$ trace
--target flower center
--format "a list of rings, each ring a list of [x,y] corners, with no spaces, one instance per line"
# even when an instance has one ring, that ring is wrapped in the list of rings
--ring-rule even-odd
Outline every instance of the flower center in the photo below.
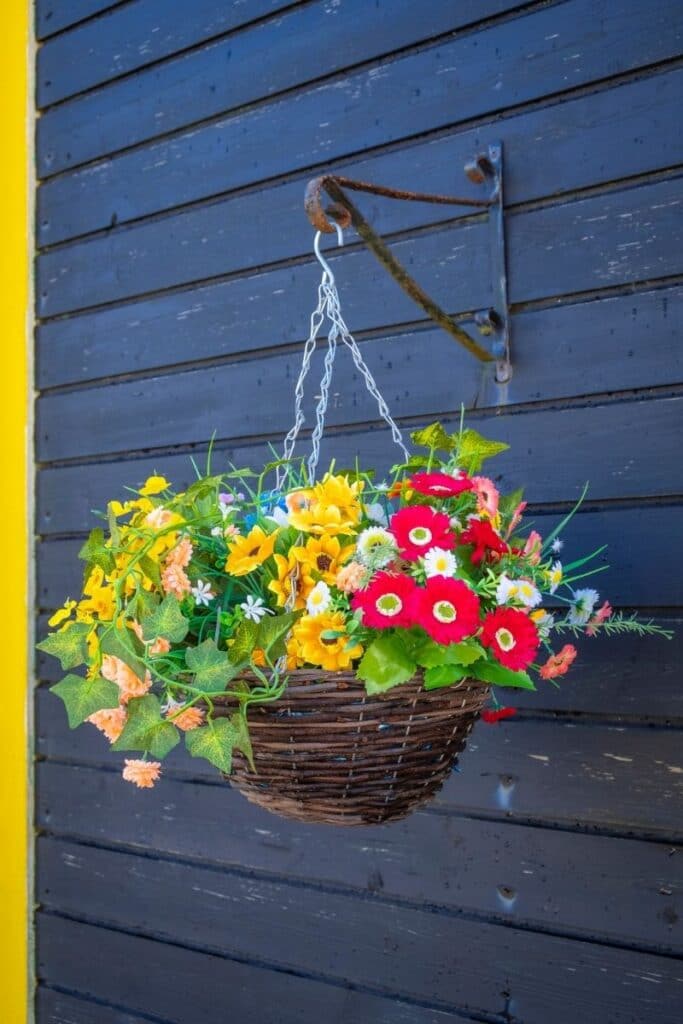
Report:
[[[253,557],[259,554],[260,546],[256,546],[248,552],[248,557]]]
[[[512,650],[516,643],[515,639],[511,631],[503,627],[498,629],[495,635],[495,638],[500,648],[506,652]]]
[[[432,539],[432,533],[427,527],[415,527],[409,531],[408,537],[411,542],[412,543],[418,546],[424,546],[430,543]]]
[[[386,593],[377,599],[375,606],[377,611],[381,614],[390,617],[397,615],[403,609],[403,602],[397,594],[393,593]]]
[[[331,638],[329,637],[325,638],[321,637],[320,640],[321,644],[328,646],[332,646],[338,643],[338,638]]]
[[[317,568],[321,571],[328,571],[332,563],[332,560],[330,556],[326,554],[319,554],[316,560]]]
[[[450,601],[442,600],[435,603],[432,610],[435,618],[442,623],[450,623],[454,622],[457,616],[457,612],[455,607]]]

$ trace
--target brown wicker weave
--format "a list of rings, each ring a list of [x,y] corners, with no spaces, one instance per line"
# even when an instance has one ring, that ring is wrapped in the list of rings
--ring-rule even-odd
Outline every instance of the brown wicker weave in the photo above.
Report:
[[[375,824],[400,819],[431,799],[443,784],[461,752],[487,698],[489,688],[477,681],[465,680],[461,684],[430,691],[423,689],[421,676],[380,696],[369,697],[353,672],[292,671],[284,697],[274,702],[249,708],[249,721],[256,771],[251,771],[243,756],[236,753],[230,782],[253,802],[277,814],[302,821],[343,825]],[[216,706],[216,715],[232,713],[233,706]]]

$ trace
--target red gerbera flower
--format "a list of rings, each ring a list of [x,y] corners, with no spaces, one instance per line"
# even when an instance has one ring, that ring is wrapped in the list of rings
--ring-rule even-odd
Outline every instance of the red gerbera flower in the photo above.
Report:
[[[484,621],[481,639],[482,644],[490,649],[499,662],[512,670],[525,669],[533,660],[539,647],[540,641],[537,629],[532,620],[522,611],[509,608],[500,608],[487,615]]]
[[[429,549],[436,546],[449,550],[455,547],[455,537],[450,525],[449,517],[443,513],[437,512],[429,506],[410,506],[400,510],[391,517],[390,530],[396,540],[402,555],[409,560],[414,560],[426,554]]]
[[[481,720],[490,724],[494,724],[502,720],[512,717],[516,714],[516,709],[511,707],[500,707],[493,709],[486,709],[481,712]]]
[[[408,627],[413,624],[413,604],[417,586],[411,578],[404,575],[378,572],[365,589],[357,592],[351,600],[353,610],[362,610],[363,624],[371,628]]]
[[[415,621],[438,643],[445,645],[457,642],[475,633],[479,627],[479,598],[463,581],[439,576],[435,576],[427,579],[425,589],[418,589],[415,599]]]
[[[455,477],[442,472],[422,472],[414,475],[409,482],[409,486],[420,493],[439,498],[451,497],[473,488],[473,482],[463,474]]]
[[[473,519],[459,537],[459,544],[472,544],[474,548],[471,557],[472,564],[478,564],[485,558],[488,553],[503,554],[509,552],[509,546],[493,528],[488,520],[481,520]]]

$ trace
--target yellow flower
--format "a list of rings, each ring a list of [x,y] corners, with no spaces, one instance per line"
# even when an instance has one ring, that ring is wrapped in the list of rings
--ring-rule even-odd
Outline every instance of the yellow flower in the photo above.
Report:
[[[290,525],[306,533],[334,535],[343,534],[352,534],[361,518],[362,510],[359,495],[363,488],[363,481],[357,481],[350,485],[345,476],[333,476],[328,474],[322,481],[313,487],[290,494],[287,498]]]
[[[225,568],[228,573],[237,576],[245,575],[267,560],[273,553],[278,530],[268,535],[260,526],[254,526],[247,536],[237,538],[229,545],[229,554]]]
[[[48,621],[48,625],[52,627],[56,626],[70,618],[77,604],[76,600],[67,599],[62,607],[55,611]]]
[[[352,545],[342,546],[337,536],[323,535],[319,537],[309,537],[305,545],[293,547],[290,553],[305,568],[317,574],[319,578],[330,584],[334,583],[339,570],[350,557],[354,549]]]
[[[287,558],[279,554],[274,555],[278,573],[277,578],[270,581],[267,588],[276,595],[278,607],[285,606],[290,598],[293,580],[296,596],[293,608],[297,610],[304,607],[308,596],[315,582],[310,575],[307,563],[299,564],[294,554],[295,549],[291,549]]]
[[[168,488],[170,484],[164,476],[153,475],[148,478],[143,486],[138,492],[142,495],[148,496],[158,494]]]
[[[348,668],[352,660],[361,656],[363,648],[359,643],[349,648],[349,637],[345,632],[345,620],[343,612],[327,612],[313,617],[305,615],[296,621],[291,634],[298,647],[303,662],[318,666],[329,671],[334,671]],[[343,635],[333,638],[322,635],[328,631],[339,631]]]
[[[123,503],[115,500],[109,503],[109,507],[116,518],[120,517],[128,514],[133,511],[141,511],[146,513],[152,510],[153,506],[147,497],[142,499],[130,500]]]

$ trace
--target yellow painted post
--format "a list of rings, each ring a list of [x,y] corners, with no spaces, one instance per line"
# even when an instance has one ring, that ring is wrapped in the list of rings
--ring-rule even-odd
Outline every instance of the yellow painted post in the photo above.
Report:
[[[29,546],[31,502],[28,495],[29,465],[29,308],[29,130],[29,0],[12,0],[3,7],[2,32],[0,36],[0,125],[2,129],[2,154],[0,158],[0,194],[2,205],[2,233],[0,237],[0,288],[2,375],[0,406],[3,510],[2,515],[2,648],[3,652],[2,705],[2,768],[0,775],[0,961],[3,970],[0,988],[0,1020],[7,1024],[23,1024],[28,1015],[28,834],[28,696]]]

